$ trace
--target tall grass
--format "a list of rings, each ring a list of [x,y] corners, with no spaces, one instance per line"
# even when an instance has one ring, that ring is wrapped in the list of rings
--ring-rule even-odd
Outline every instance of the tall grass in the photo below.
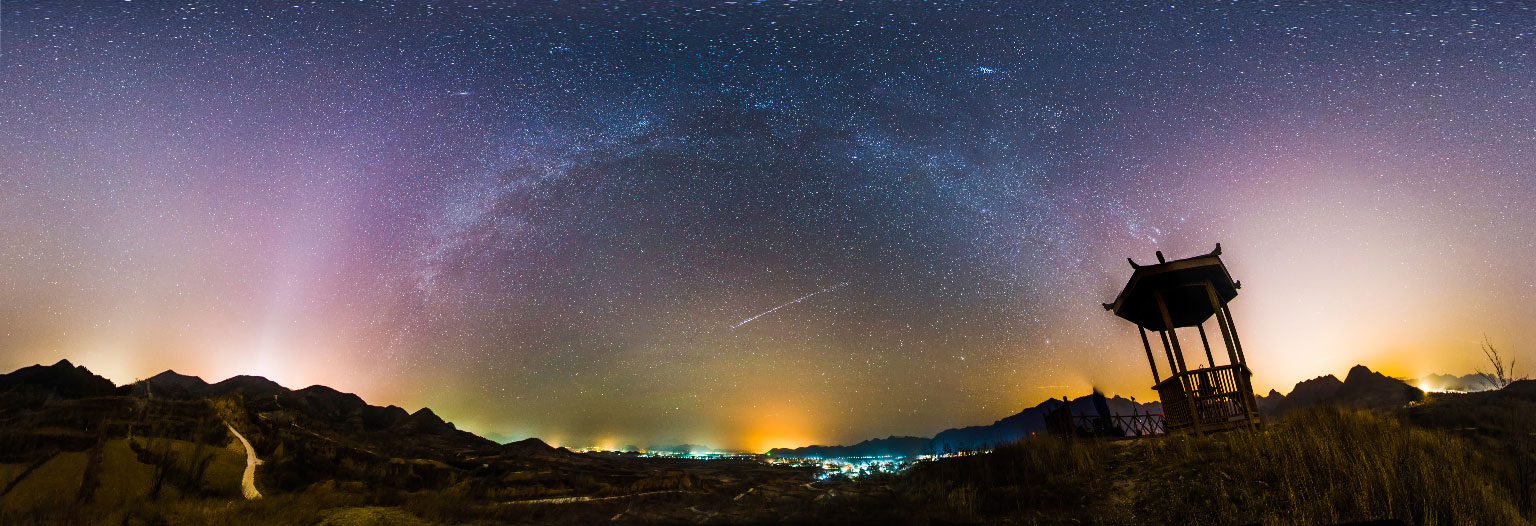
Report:
[[[1164,469],[1148,469],[1137,504],[1150,517],[1203,525],[1260,522],[1267,524],[1318,524],[1395,518],[1414,524],[1527,524],[1514,501],[1518,489],[1498,484],[1507,466],[1459,436],[1407,425],[1387,414],[1322,407],[1297,414],[1260,432],[1241,431],[1205,437],[1176,437],[1134,445],[1140,457]]]
[[[917,522],[973,521],[1001,517],[1030,522],[1069,517],[1084,523],[1115,523],[1122,517],[1124,511],[1109,505],[1114,496],[1114,483],[1107,475],[1117,446],[1094,441],[1068,441],[1043,436],[1000,446],[989,454],[948,459],[916,465],[896,484],[907,508],[902,513],[904,518]]]
[[[1236,431],[1203,436],[1179,436],[1110,443],[1037,438],[1001,447],[992,454],[945,460],[917,466],[905,476],[902,492],[912,522],[979,521],[983,522],[1121,524],[1323,524],[1396,518],[1411,524],[1530,525],[1517,503],[1527,488],[1512,487],[1512,468],[1503,450],[1445,432],[1412,426],[1389,414],[1324,407],[1305,411],[1258,431]]]

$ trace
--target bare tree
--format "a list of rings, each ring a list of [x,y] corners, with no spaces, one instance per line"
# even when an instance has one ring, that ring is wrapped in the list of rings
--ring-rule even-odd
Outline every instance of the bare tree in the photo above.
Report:
[[[1515,381],[1527,379],[1523,376],[1516,376],[1515,369],[1516,361],[1513,357],[1506,363],[1485,333],[1484,341],[1480,346],[1492,368],[1492,372],[1487,372],[1481,369],[1477,369],[1477,374],[1494,389],[1502,389]]]

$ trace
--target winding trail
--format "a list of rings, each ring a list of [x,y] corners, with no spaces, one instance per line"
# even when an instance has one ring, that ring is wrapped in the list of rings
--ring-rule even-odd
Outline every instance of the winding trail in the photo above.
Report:
[[[256,466],[263,462],[257,457],[253,447],[249,443],[235,428],[227,422],[225,422],[230,431],[239,439],[246,452],[246,467],[243,474],[241,483],[244,497],[248,500],[253,500],[262,498],[262,496],[255,486],[254,478]]]

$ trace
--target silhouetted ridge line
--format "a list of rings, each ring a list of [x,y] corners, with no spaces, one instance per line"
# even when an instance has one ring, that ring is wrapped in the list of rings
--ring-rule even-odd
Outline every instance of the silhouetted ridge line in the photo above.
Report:
[[[1258,399],[1260,410],[1267,414],[1276,416],[1318,405],[1332,405],[1355,408],[1386,409],[1400,407],[1424,398],[1424,391],[1400,380],[1377,373],[1362,365],[1356,365],[1349,370],[1343,382],[1331,374],[1299,382],[1288,395],[1282,395],[1274,390]]]
[[[83,399],[115,396],[170,401],[232,399],[243,405],[246,414],[263,415],[275,422],[310,432],[338,433],[363,440],[408,443],[416,438],[429,439],[434,447],[466,448],[495,447],[495,442],[458,429],[424,406],[413,414],[393,405],[382,407],[369,405],[360,396],[321,385],[292,390],[262,376],[238,375],[211,385],[197,376],[184,375],[170,370],[121,387],[81,366],[62,360],[50,366],[33,365],[0,376],[0,408],[39,408],[50,398]],[[524,444],[523,450],[534,450],[533,444]]]
[[[1044,415],[1062,404],[1062,400],[1048,399],[1033,407],[986,425],[947,429],[930,438],[916,437],[892,437],[868,440],[849,446],[809,446],[797,448],[775,448],[768,453],[772,456],[818,458],[834,458],[900,456],[908,457],[957,451],[986,449],[1025,438],[1033,434],[1046,432]],[[1118,396],[1104,400],[1112,414],[1130,415],[1134,413],[1162,413],[1160,402],[1140,403]],[[1074,414],[1099,414],[1090,394],[1070,401]]]
[[[82,366],[75,366],[67,360],[62,360],[50,366],[36,365],[19,369],[11,373],[0,376],[0,393],[39,402],[49,396],[71,399],[113,395],[118,388],[109,380],[94,374]]]

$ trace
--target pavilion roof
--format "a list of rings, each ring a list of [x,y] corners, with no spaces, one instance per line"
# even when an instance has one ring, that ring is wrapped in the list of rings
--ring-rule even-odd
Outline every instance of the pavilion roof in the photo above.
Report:
[[[1129,259],[1134,271],[1126,286],[1112,303],[1103,304],[1105,309],[1146,329],[1157,331],[1169,329],[1156,302],[1158,295],[1162,296],[1172,322],[1172,328],[1195,326],[1210,318],[1216,312],[1210,298],[1212,290],[1222,305],[1234,299],[1241,284],[1232,279],[1220,258],[1221,248],[1218,243],[1214,251],[1207,254],[1150,265],[1140,265]],[[1207,291],[1206,283],[1212,287]]]

